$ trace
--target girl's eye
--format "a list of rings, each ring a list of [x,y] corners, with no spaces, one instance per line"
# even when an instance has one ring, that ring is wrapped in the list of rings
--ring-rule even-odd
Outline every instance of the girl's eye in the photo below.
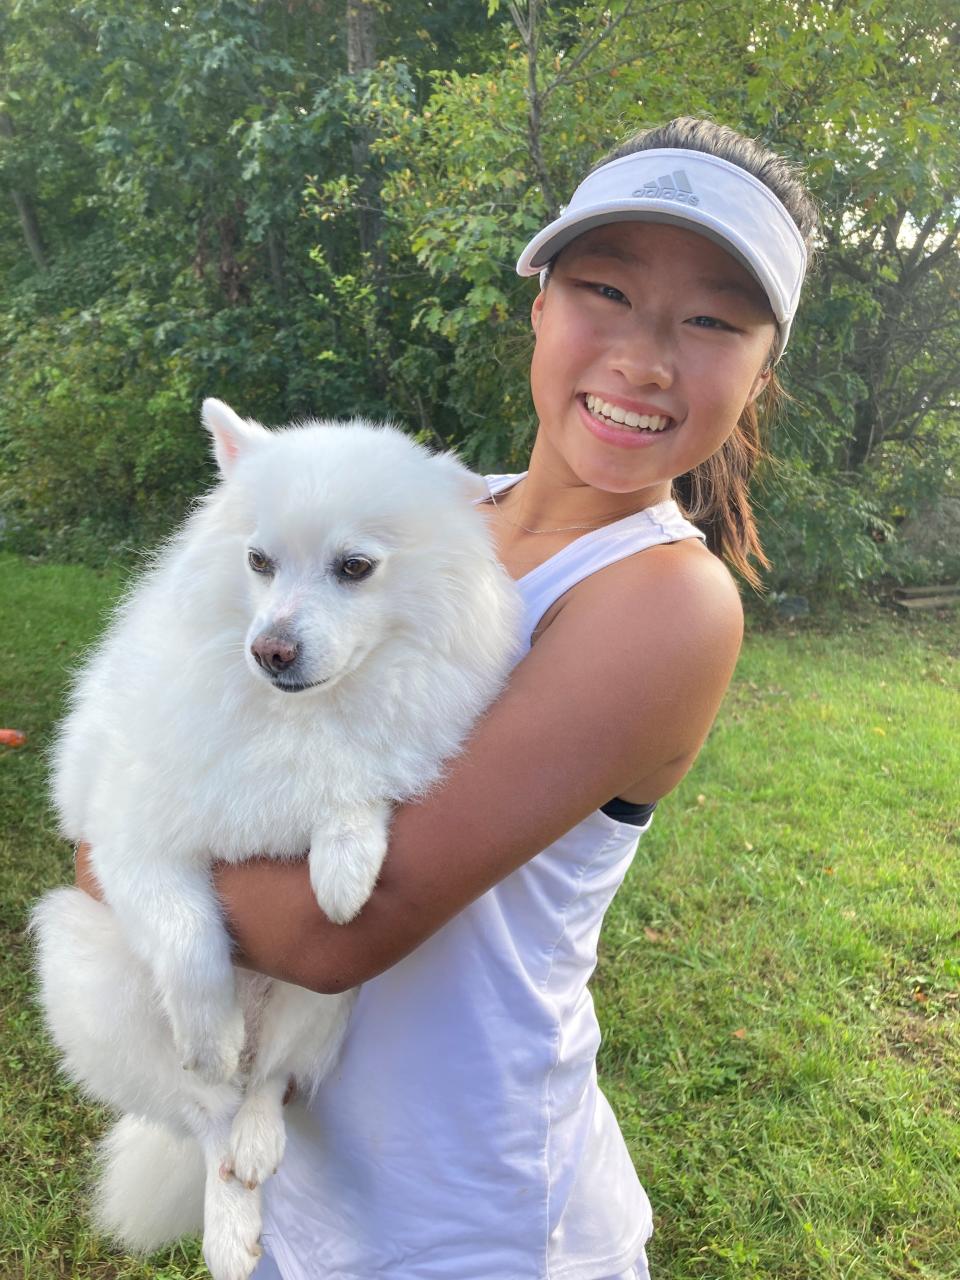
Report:
[[[273,563],[270,560],[263,552],[255,548],[251,548],[248,552],[248,563],[250,567],[254,572],[262,574],[272,574],[274,569]]]
[[[697,327],[734,331],[732,326],[726,322],[715,317],[700,315],[691,318],[689,323]]]
[[[369,576],[376,566],[376,562],[364,556],[355,555],[344,558],[337,567],[337,573],[341,580],[350,581],[359,581]]]
[[[619,290],[612,286],[602,284],[598,284],[593,286],[600,296],[616,302],[622,302],[626,301],[625,295]]]

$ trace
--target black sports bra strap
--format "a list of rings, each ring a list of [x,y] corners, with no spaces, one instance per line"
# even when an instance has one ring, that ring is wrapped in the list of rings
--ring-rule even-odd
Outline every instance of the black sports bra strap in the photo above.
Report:
[[[657,802],[645,803],[632,803],[619,798],[615,798],[602,806],[600,811],[606,815],[618,821],[637,826],[645,826],[655,809]]]

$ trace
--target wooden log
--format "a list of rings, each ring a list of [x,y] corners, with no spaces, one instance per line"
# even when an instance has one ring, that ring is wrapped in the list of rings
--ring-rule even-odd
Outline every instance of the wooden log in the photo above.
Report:
[[[948,596],[960,595],[960,584],[939,584],[923,587],[903,587],[894,589],[893,594],[894,600],[898,601],[915,597]]]
[[[898,607],[909,610],[916,610],[931,609],[960,606],[960,592],[948,595],[929,596],[921,597],[914,596],[909,598],[899,599],[895,597],[894,602]]]

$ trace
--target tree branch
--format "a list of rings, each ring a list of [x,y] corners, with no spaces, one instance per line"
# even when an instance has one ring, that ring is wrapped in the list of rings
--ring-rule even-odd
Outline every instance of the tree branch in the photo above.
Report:
[[[914,244],[907,254],[904,263],[906,270],[911,270],[921,258],[924,246],[929,236],[938,223],[943,211],[939,209],[930,214],[921,226]]]
[[[960,217],[955,222],[950,232],[945,235],[944,240],[927,257],[920,260],[909,274],[912,280],[929,272],[931,268],[948,255],[960,236]]]
[[[576,55],[565,64],[563,72],[559,73],[543,90],[544,100],[557,88],[570,83],[570,75],[606,40],[610,37],[617,28],[633,11],[633,0],[629,0],[622,12],[605,27],[600,30],[596,36],[580,49]],[[669,4],[675,8],[675,0],[664,0],[664,4],[651,6],[654,10]]]

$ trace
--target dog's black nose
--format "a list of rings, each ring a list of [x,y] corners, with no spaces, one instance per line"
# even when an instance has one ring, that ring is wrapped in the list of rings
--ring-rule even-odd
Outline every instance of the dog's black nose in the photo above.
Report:
[[[251,653],[259,666],[274,674],[284,671],[291,667],[299,655],[300,647],[298,643],[278,634],[265,633],[259,636],[251,645]]]

